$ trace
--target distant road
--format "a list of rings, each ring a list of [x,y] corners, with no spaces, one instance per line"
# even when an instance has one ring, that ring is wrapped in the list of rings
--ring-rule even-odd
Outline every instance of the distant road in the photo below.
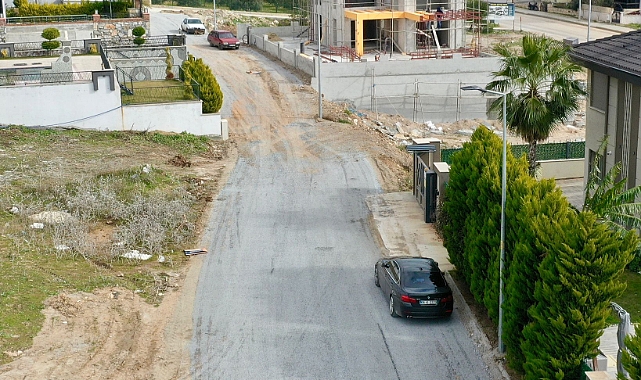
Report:
[[[580,43],[586,42],[588,27],[585,21],[579,22],[575,19],[556,15],[544,12],[527,13],[518,8],[514,22],[509,21],[505,21],[500,24],[501,28],[542,34],[555,39],[562,40],[566,38],[578,38]],[[590,29],[590,40],[600,39],[632,30],[621,26],[592,22]]]

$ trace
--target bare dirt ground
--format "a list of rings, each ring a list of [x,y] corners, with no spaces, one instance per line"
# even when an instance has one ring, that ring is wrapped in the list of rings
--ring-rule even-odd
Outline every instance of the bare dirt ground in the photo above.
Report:
[[[191,338],[191,311],[198,277],[203,256],[190,257],[189,263],[172,274],[175,280],[159,306],[153,306],[131,291],[115,288],[102,289],[93,293],[60,294],[49,299],[43,312],[46,316],[41,332],[34,340],[32,347],[22,352],[3,353],[15,358],[12,362],[0,367],[0,379],[189,379],[190,358],[188,345]],[[315,124],[320,139],[367,153],[379,173],[379,179],[385,191],[406,190],[411,166],[411,156],[398,147],[398,141],[376,129],[376,120],[385,125],[401,124],[407,131],[423,126],[393,115],[375,115],[365,111],[354,114],[345,106],[328,102],[324,104],[325,120],[315,120],[317,105],[315,92],[307,85],[294,85],[275,80],[269,70],[264,70],[252,56],[241,54],[220,55],[229,62],[217,66],[216,76],[224,76],[226,82],[235,84],[236,93],[252,93],[252,102],[238,101],[233,105],[233,116],[230,120],[232,146],[238,146],[221,160],[196,160],[192,162],[192,169],[200,175],[220,178],[210,183],[214,194],[222,187],[238,156],[253,142],[258,141],[269,146],[271,151],[284,151],[288,154],[304,156],[312,154],[303,143],[296,144],[300,136],[289,136],[290,131],[285,126],[293,120],[303,120]],[[471,128],[482,122],[477,120],[441,125],[444,134],[438,136],[446,146],[459,146],[470,137],[458,134],[458,130]],[[561,127],[550,140],[564,141],[582,138],[582,129],[574,130]],[[268,114],[255,114],[256,104],[271,110]],[[287,139],[290,143],[286,149],[282,139]]]

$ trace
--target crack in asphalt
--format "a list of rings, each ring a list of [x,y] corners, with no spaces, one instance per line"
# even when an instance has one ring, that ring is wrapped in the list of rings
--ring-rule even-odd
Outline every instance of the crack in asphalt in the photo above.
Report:
[[[381,334],[386,350],[391,362],[398,380],[401,380],[400,376],[398,372],[396,364],[391,354],[391,352],[385,336],[380,324],[377,324],[379,330]]]

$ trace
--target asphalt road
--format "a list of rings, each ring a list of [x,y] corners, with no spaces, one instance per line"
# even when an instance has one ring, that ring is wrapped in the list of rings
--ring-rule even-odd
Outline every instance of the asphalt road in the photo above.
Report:
[[[199,379],[491,379],[486,366],[456,311],[450,320],[406,320],[389,317],[387,301],[373,283],[373,265],[381,255],[367,224],[366,196],[381,192],[376,175],[368,160],[359,152],[316,141],[317,126],[304,120],[271,120],[257,115],[250,132],[255,136],[270,135],[271,124],[280,124],[279,150],[273,150],[260,138],[249,138],[227,183],[217,200],[209,229],[213,242],[200,275],[193,315],[192,377]],[[226,94],[223,112],[230,115],[236,101],[259,108],[251,94],[219,74],[217,78]],[[242,49],[223,58],[229,62],[237,54],[252,54],[276,83],[297,80],[272,61],[250,50]],[[174,33],[183,15],[152,13],[152,34]],[[189,49],[216,68],[218,55],[207,51],[201,36],[188,36]],[[314,153],[302,155],[296,147],[302,143]]]
[[[542,34],[554,39],[561,40],[568,38],[577,38],[580,44],[587,41],[587,34],[588,28],[586,20],[579,22],[573,18],[568,18],[568,21],[562,21],[557,18],[561,16],[543,12],[526,12],[518,8],[514,21],[502,21],[499,27],[509,30],[521,31]],[[590,28],[590,40],[601,39],[612,35],[619,34],[619,32],[602,28],[605,24],[592,22]]]

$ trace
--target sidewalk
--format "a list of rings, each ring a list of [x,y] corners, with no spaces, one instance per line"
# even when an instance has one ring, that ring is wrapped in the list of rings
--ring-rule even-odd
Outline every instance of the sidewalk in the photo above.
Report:
[[[384,255],[391,257],[405,255],[427,257],[432,258],[438,262],[440,267],[445,273],[446,278],[453,292],[455,309],[474,340],[486,363],[503,363],[498,354],[492,347],[489,341],[478,324],[475,317],[448,272],[454,268],[448,259],[448,254],[437,234],[433,224],[424,223],[422,209],[415,199],[411,192],[396,192],[370,196],[365,200],[371,213],[371,223],[375,236],[377,233],[384,250]],[[511,379],[502,364],[497,364],[493,368],[494,378]]]
[[[365,200],[371,213],[371,222],[375,234],[377,233],[386,255],[391,257],[404,255],[430,257],[436,260],[444,273],[455,268],[449,261],[447,251],[438,237],[433,224],[428,224],[423,221],[423,211],[411,192],[396,192],[370,196]],[[472,331],[472,335],[479,338],[478,345],[486,351],[487,356],[496,361],[495,355],[487,338],[483,333],[471,311],[462,296],[454,281],[445,273],[450,285],[454,293],[457,309],[468,328]],[[600,348],[608,360],[607,372],[611,379],[616,379],[616,360],[618,347],[617,334],[617,325],[606,329],[600,340]],[[503,365],[498,364],[499,370],[505,379],[510,379]]]

